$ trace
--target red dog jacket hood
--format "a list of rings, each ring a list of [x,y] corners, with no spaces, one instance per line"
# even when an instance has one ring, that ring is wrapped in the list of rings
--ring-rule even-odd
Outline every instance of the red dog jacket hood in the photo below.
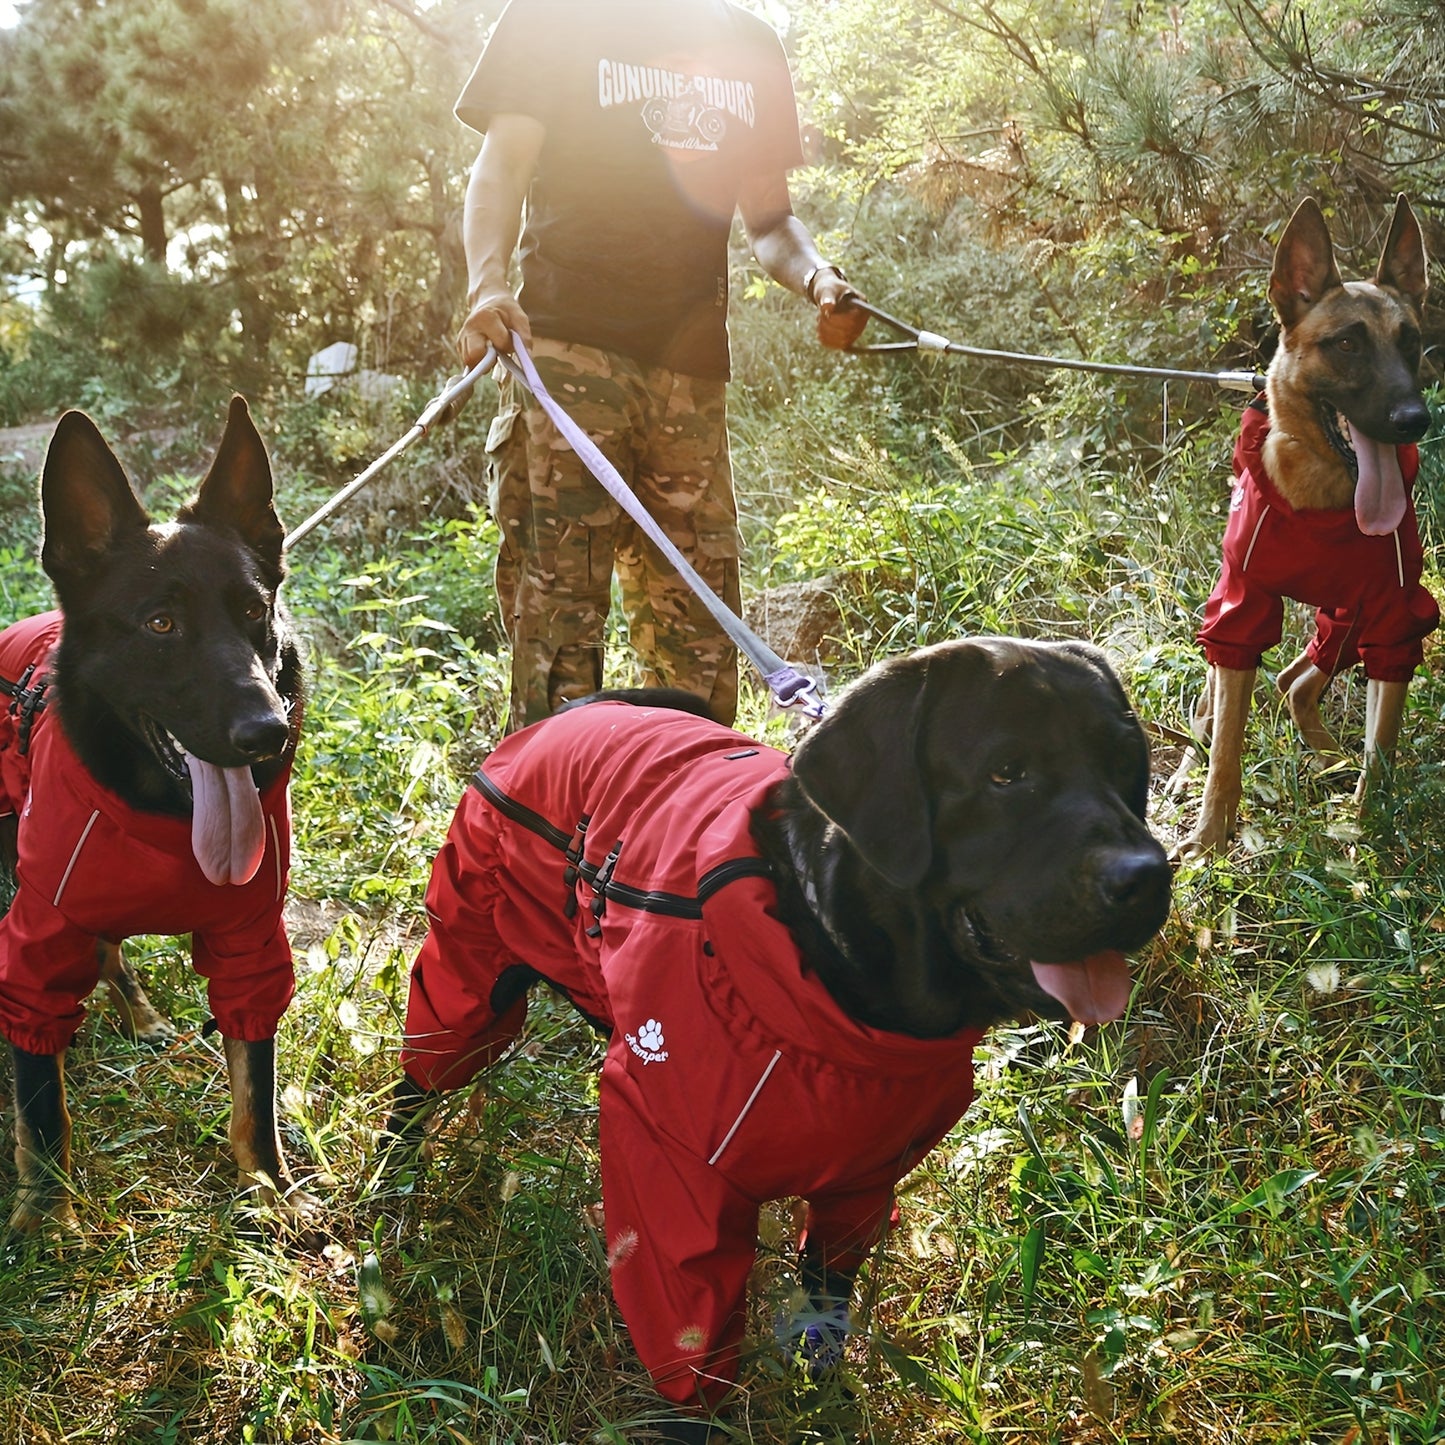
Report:
[[[433,924],[411,975],[404,1063],[410,1077],[429,1088],[458,1087],[510,1045],[521,1026],[530,967],[612,1034],[601,1078],[599,1124],[607,1237],[614,1290],[640,1355],[664,1395],[678,1402],[719,1398],[734,1377],[760,1202],[785,1196],[809,1200],[808,1242],[834,1270],[853,1271],[887,1224],[894,1185],[961,1117],[971,1098],[976,1029],[929,1041],[871,1029],[846,1015],[806,964],[778,915],[776,892],[750,834],[750,816],[787,771],[787,756],[711,722],[673,711],[602,702],[564,712],[502,741],[462,801],[434,869],[426,903]]]
[[[290,863],[289,767],[261,795],[266,850],[260,867],[248,884],[216,886],[206,880],[192,852],[190,820],[138,811],[94,779],[74,753],[51,708],[38,714],[27,752],[21,753],[14,716],[0,712],[0,814],[20,813],[18,893],[0,924],[0,1032],[28,1053],[53,1054],[66,1049],[83,1017],[82,1002],[98,983],[97,938],[117,942],[134,934],[191,934],[193,967],[207,980],[211,1010],[224,1036],[250,1042],[271,1038],[293,992],[292,954],[281,916]],[[16,681],[31,662],[41,671],[62,630],[59,612],[22,620],[0,634],[0,676]]]

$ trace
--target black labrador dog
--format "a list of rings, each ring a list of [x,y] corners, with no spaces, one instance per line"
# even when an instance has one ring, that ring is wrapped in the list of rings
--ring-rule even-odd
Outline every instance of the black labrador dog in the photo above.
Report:
[[[809,1203],[800,1262],[813,1311],[790,1323],[787,1343],[817,1369],[838,1358],[854,1272],[890,1222],[894,1185],[960,1118],[972,1094],[972,1051],[988,1025],[1028,1012],[1092,1023],[1121,1016],[1131,993],[1124,952],[1149,942],[1167,917],[1172,882],[1164,851],[1144,823],[1150,757],[1141,727],[1104,656],[1091,646],[985,638],[944,643],[877,665],[847,690],[790,757],[643,693],[587,702],[507,738],[484,764],[458,809],[427,893],[431,929],[412,970],[403,1079],[389,1128],[392,1143],[417,1134],[430,1097],[466,1082],[516,1039],[531,983],[544,978],[611,1036],[600,1084],[599,1130],[607,1244],[613,1288],[639,1354],[665,1398],[684,1409],[719,1406],[735,1377],[760,1202],[795,1195]],[[703,1439],[704,1420],[679,1419],[671,1438]]]

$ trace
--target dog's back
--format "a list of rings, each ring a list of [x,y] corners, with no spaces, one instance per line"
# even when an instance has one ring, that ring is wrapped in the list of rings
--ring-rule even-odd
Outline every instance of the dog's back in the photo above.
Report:
[[[421,967],[431,983],[414,995],[408,1019],[407,1069],[430,1087],[444,1087],[475,1069],[478,1052],[510,1040],[492,1032],[492,1022],[535,978],[546,978],[601,1028],[637,1028],[640,1022],[619,1014],[614,989],[622,980],[610,961],[639,933],[699,917],[711,861],[728,863],[727,877],[767,872],[749,836],[750,811],[786,770],[786,757],[712,721],[671,709],[601,700],[570,708],[506,738],[481,766],[459,807],[427,895],[432,928]],[[507,971],[516,959],[526,959],[525,975],[488,985],[486,1019],[474,1018],[466,1001],[477,989],[452,972],[475,965]]]

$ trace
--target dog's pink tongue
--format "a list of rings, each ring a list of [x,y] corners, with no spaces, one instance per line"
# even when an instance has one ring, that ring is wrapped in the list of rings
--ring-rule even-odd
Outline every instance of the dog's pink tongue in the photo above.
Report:
[[[1131,979],[1127,961],[1121,952],[1110,950],[1094,954],[1076,963],[1032,964],[1034,975],[1041,988],[1064,1005],[1072,1019],[1084,1024],[1100,1023],[1120,1017],[1127,1009],[1131,988]]]
[[[1399,526],[1406,513],[1406,495],[1396,449],[1393,445],[1376,442],[1359,431],[1351,424],[1349,430],[1358,465],[1358,475],[1354,498],[1355,515],[1360,531],[1367,535],[1388,535]]]
[[[259,794],[248,768],[223,769],[186,753],[193,795],[192,847],[195,858],[207,879],[214,885],[245,884],[256,874],[265,851],[264,824]]]

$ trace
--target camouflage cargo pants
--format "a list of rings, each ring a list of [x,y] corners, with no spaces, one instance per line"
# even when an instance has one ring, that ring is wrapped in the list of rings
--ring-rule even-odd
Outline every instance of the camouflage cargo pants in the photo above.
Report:
[[[498,413],[488,436],[489,506],[501,532],[495,587],[512,648],[511,730],[538,721],[565,701],[603,686],[603,651],[614,569],[632,646],[641,661],[643,685],[677,686],[702,696],[715,719],[730,725],[737,705],[737,653],[703,605],[635,524],[594,480],[524,387],[503,375]],[[739,611],[739,537],[727,448],[723,382],[696,379],[594,348],[538,339],[531,351],[545,387],[611,461],[667,535],[726,604]]]

